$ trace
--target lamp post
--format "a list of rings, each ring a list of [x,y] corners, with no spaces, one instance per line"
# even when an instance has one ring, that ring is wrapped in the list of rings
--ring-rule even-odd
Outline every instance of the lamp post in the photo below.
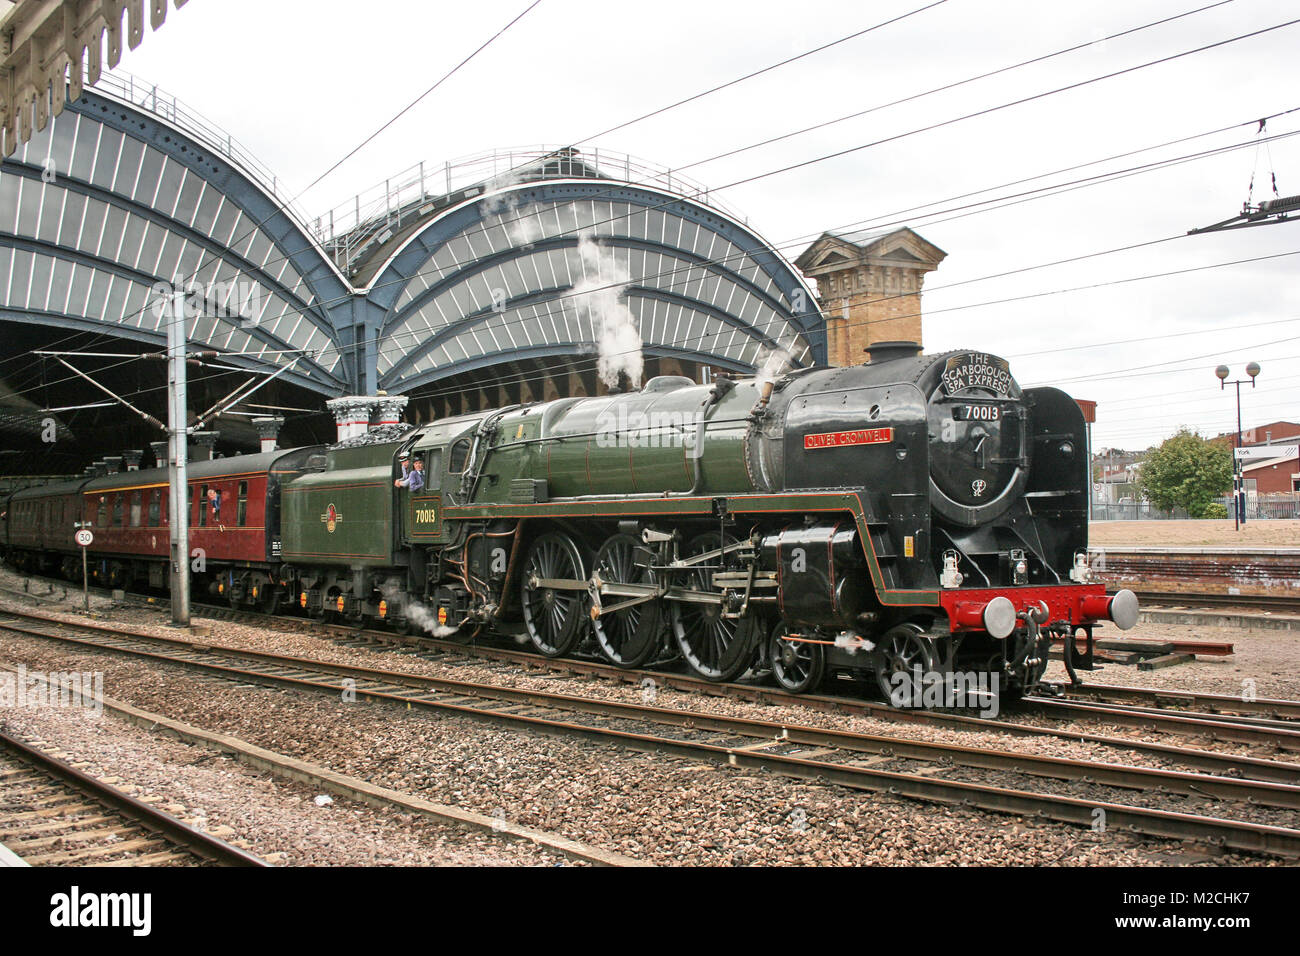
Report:
[[[1244,380],[1237,379],[1232,382],[1236,387],[1237,427],[1233,442],[1234,452],[1234,527],[1237,531],[1246,520],[1244,479],[1241,459],[1239,454],[1241,439],[1241,410],[1240,387]],[[1255,381],[1261,370],[1260,365],[1256,362],[1251,362],[1245,367],[1251,387],[1255,387]],[[1221,390],[1225,389],[1230,371],[1227,365],[1219,365],[1214,372],[1221,382]]]

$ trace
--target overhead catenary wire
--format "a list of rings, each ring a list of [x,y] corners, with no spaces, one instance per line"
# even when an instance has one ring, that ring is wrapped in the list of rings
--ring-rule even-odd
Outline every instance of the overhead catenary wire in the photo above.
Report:
[[[901,138],[1000,110],[1016,105],[1084,86],[1151,66],[1167,62],[1234,42],[1266,33],[1292,25],[1300,20],[1294,20],[1237,36],[1130,67],[1047,91],[975,112],[962,115],[940,123],[902,133],[880,140],[832,153],[793,165],[762,173],[719,187],[715,187],[715,191],[744,183],[750,182],[816,162],[864,149],[886,142],[891,142]],[[322,355],[332,354],[342,357],[342,349],[336,347],[321,351]],[[660,206],[670,205],[678,200],[674,199]],[[194,274],[201,270],[201,266]]]
[[[1203,265],[1180,270],[1129,277],[1084,285],[977,302],[960,304],[938,309],[930,309],[924,314],[931,315],[1027,300],[1108,286],[1190,273],[1295,255],[1297,251]],[[979,277],[944,286],[937,287],[931,291],[962,285],[969,285],[983,278],[1003,278],[1010,274],[1023,273],[1068,262],[1074,262],[1102,256],[1132,248],[1131,244],[1117,249],[1102,250],[1080,256],[1027,266],[1017,270],[1003,271],[987,277]],[[719,333],[704,333],[692,339],[677,340],[658,344],[684,347],[689,345],[702,346],[710,338]],[[549,300],[548,304],[586,294],[585,292],[569,292]],[[899,297],[893,295],[867,299],[871,303]],[[921,312],[901,314],[890,318],[906,318],[920,316]],[[866,324],[868,320],[857,323],[846,323],[846,328]],[[515,381],[517,376],[502,378],[502,381]],[[1166,241],[1162,239],[1140,244],[1144,245]],[[548,315],[561,314],[551,310]],[[613,284],[610,288],[617,287],[622,284]]]
[[[770,72],[907,19],[942,5],[948,0],[935,0],[930,3],[816,47],[679,100],[608,128],[573,141],[574,146],[627,128],[631,126]]]
[[[364,140],[361,144],[347,154],[321,174],[306,188],[280,206],[277,212],[287,209],[288,205],[319,183],[344,162],[376,137],[467,63],[536,6],[541,0],[536,0],[532,4],[467,57],[461,61],[419,97]],[[938,0],[909,13],[853,33],[839,39],[749,74],[715,88],[693,96],[682,102],[697,100],[711,93],[734,85],[745,80],[837,45],[850,39],[864,35],[891,23],[900,21],[931,7],[939,5],[947,0]],[[232,240],[226,244],[233,248],[253,235],[269,221],[268,217],[256,224],[237,241]],[[182,284],[195,278],[204,267],[201,256],[200,264],[193,273],[186,277],[177,276],[174,281]],[[653,115],[658,115],[683,103],[676,103],[656,110]],[[101,333],[87,333],[97,335],[93,342],[107,336]],[[619,126],[623,128],[640,120],[634,119]],[[63,341],[69,340],[74,336],[67,336]]]
[[[1035,299],[1049,296],[1180,275],[1274,259],[1300,254],[1299,250],[1288,252],[1208,264],[1176,270],[1128,277],[1083,285],[976,302],[955,305],[939,309],[930,309],[924,314],[931,315]],[[706,333],[691,339],[680,340],[659,344],[683,346],[692,345],[700,346],[716,333]],[[1094,258],[1130,247],[1120,247],[1116,250],[1103,250],[1067,260],[1072,262],[1084,258]],[[1058,264],[1058,260],[1025,267],[1015,272],[1025,272]],[[905,318],[919,316],[921,312],[898,315],[891,318]],[[516,375],[499,379],[502,383],[520,380]],[[1001,278],[1011,273],[1004,271],[988,278]],[[978,280],[964,280],[951,285],[966,285]],[[481,385],[494,385],[498,382],[480,380]],[[560,298],[567,298],[579,294],[571,292]],[[423,398],[441,393],[424,393]],[[864,323],[848,323],[850,328]],[[896,297],[888,296],[880,299]],[[594,359],[591,364],[594,368]]]

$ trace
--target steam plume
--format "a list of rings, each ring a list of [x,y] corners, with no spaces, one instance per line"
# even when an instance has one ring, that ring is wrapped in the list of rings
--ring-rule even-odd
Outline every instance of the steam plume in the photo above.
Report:
[[[627,376],[633,387],[640,387],[644,366],[641,338],[635,317],[622,298],[631,279],[627,271],[617,260],[610,250],[598,244],[591,232],[580,233],[578,249],[583,278],[575,284],[573,298],[580,317],[588,316],[594,328],[598,353],[598,376],[610,388],[617,386],[621,372]]]

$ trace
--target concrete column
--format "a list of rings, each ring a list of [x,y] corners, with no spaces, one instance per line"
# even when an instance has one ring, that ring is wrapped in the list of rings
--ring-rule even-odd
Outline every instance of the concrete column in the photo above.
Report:
[[[251,422],[257,430],[261,444],[259,449],[263,452],[269,452],[278,449],[278,434],[284,423],[284,418],[280,416],[266,416],[253,418]]]
[[[325,403],[336,419],[337,433],[337,441],[343,441],[366,434],[370,427],[371,410],[376,399],[370,396],[352,395],[329,400]]]
[[[370,428],[375,428],[400,424],[403,418],[404,411],[409,401],[409,397],[404,395],[389,396],[382,395],[374,398],[369,425]]]
[[[214,446],[220,435],[220,431],[200,431],[192,433],[189,437],[189,442],[192,453],[190,457],[191,461],[212,461]]]

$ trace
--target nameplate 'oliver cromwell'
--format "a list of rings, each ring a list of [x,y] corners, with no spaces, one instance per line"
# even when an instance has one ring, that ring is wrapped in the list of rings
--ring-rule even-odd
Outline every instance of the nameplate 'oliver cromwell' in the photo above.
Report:
[[[1009,396],[1012,382],[1008,360],[982,353],[962,353],[951,357],[947,360],[942,377],[942,383],[945,394],[951,395],[973,388],[982,388],[1003,397]]]

